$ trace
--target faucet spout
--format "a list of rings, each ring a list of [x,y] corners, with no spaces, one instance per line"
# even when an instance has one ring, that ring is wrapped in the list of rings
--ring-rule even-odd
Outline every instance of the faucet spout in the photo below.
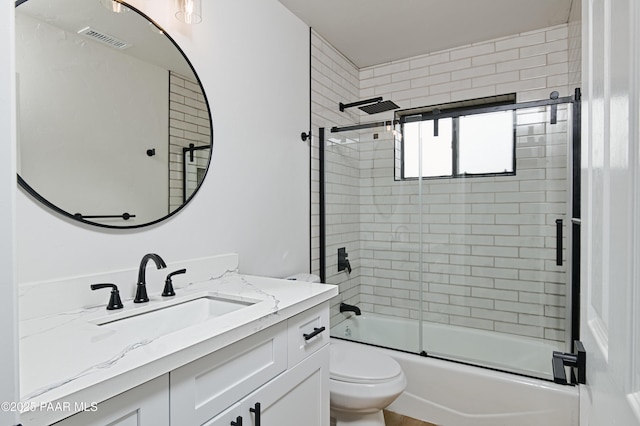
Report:
[[[354,314],[358,316],[361,315],[361,309],[356,306],[347,304],[342,302],[339,307],[339,310],[341,313],[346,312],[351,312],[356,313]]]
[[[166,264],[162,258],[158,255],[154,253],[150,253],[143,256],[139,268],[138,276],[138,280],[136,288],[136,296],[134,299],[134,303],[141,303],[148,302],[149,300],[146,289],[146,266],[149,260],[153,260],[158,270],[166,267]]]

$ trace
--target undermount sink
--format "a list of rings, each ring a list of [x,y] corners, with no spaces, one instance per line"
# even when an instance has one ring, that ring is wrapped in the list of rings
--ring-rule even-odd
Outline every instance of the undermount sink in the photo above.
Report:
[[[153,304],[129,311],[105,316],[91,321],[93,324],[113,330],[132,330],[139,333],[143,333],[148,336],[168,334],[212,319],[254,304],[256,301],[242,301],[207,295],[204,295],[187,300],[173,301],[174,303],[164,304],[160,302],[154,306]]]

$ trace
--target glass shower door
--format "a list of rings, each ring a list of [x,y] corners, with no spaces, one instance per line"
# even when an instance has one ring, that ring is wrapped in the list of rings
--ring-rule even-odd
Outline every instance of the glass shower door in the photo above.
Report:
[[[326,283],[339,284],[341,301],[360,308],[363,315],[357,316],[349,311],[332,316],[332,336],[384,347],[419,353],[419,318],[421,314],[421,286],[419,274],[420,246],[419,218],[421,206],[416,182],[397,182],[394,173],[395,129],[390,124],[358,130],[340,131],[326,134],[324,156],[325,174]],[[341,248],[346,251],[351,271],[341,270],[339,258]]]
[[[572,295],[571,217],[579,191],[574,188],[574,148],[580,125],[573,125],[574,108],[579,108],[579,101],[561,99],[437,113],[437,117],[420,114],[403,121],[355,125],[326,131],[324,138],[325,222],[325,282],[340,285],[339,301],[350,305],[341,313],[336,302],[332,311],[332,336],[403,351],[552,380],[552,352],[568,352],[575,333],[572,315]]]
[[[566,351],[570,336],[568,300],[569,295],[567,236],[571,189],[571,104],[558,106],[544,106],[456,116],[452,125],[454,134],[453,155],[454,178],[424,178],[422,183],[424,232],[423,274],[424,298],[422,349],[429,355],[552,380],[551,358],[553,351]],[[429,152],[429,138],[424,138],[422,150]]]

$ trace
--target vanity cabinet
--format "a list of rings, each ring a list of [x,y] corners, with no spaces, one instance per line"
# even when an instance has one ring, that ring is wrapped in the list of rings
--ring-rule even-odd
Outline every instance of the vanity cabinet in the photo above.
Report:
[[[329,330],[322,330],[329,325],[329,303],[325,303],[268,328],[228,347],[199,359],[170,373],[171,425],[178,425],[239,425],[263,426],[292,424],[292,418],[310,425],[326,426],[329,422]]]
[[[182,366],[162,376],[98,404],[98,410],[79,413],[57,423],[56,426],[231,426],[279,426],[291,424],[303,424],[307,426],[325,426],[329,424],[329,302],[324,303],[255,333],[239,341]]]
[[[54,424],[57,426],[169,426],[169,373],[161,376],[98,404],[96,411],[83,411]]]

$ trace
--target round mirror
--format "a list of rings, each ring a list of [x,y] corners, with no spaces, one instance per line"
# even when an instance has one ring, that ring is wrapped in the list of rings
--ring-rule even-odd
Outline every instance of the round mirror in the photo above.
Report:
[[[16,2],[16,32],[18,181],[31,195],[57,212],[83,222],[103,227],[132,228],[154,224],[178,212],[194,195],[206,174],[211,159],[212,137],[211,117],[205,93],[193,68],[182,51],[168,35],[145,15],[127,4],[106,0],[25,0]]]

